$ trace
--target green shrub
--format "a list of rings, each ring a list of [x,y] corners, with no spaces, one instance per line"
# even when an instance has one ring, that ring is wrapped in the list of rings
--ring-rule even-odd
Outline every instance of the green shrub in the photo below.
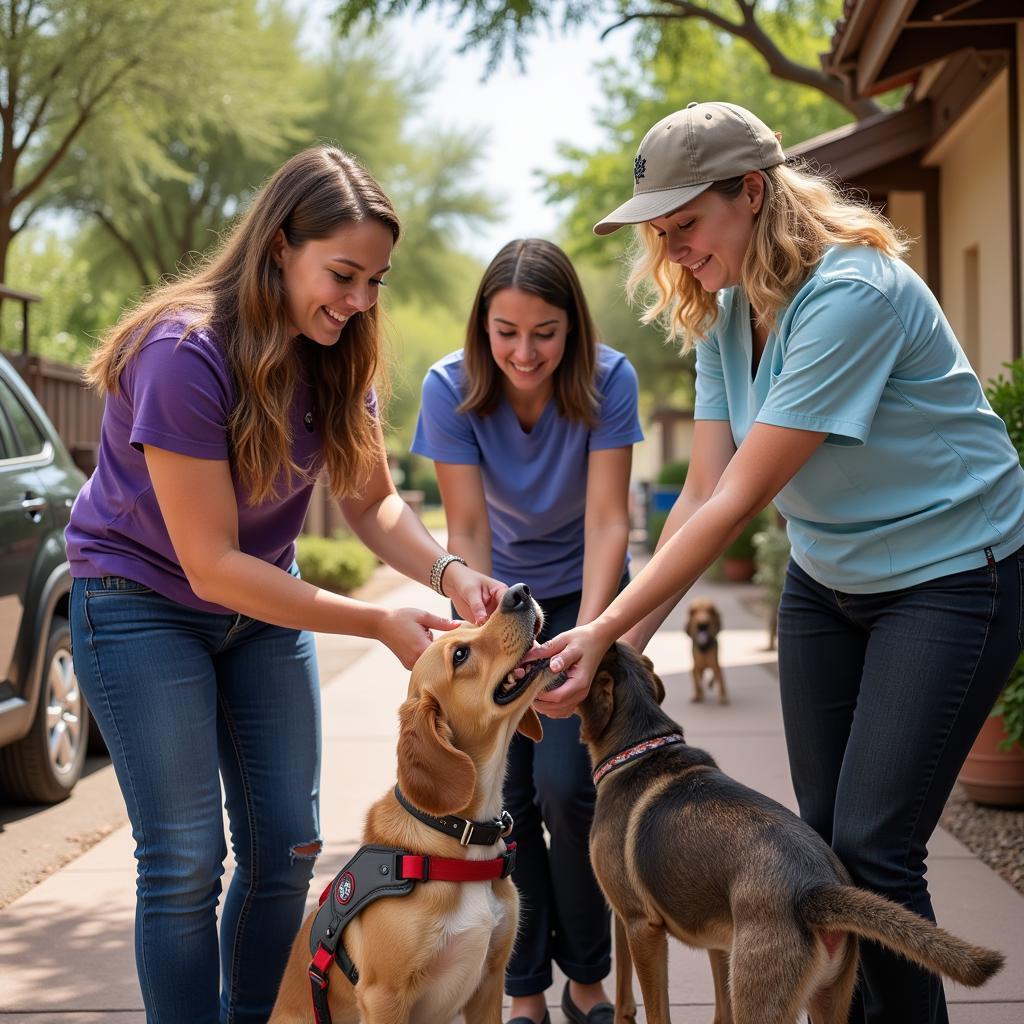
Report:
[[[654,552],[670,511],[653,511],[648,514],[647,525],[647,546],[649,551]]]
[[[665,462],[667,463],[663,464],[657,475],[655,483],[663,485],[671,485],[682,487],[685,480],[689,465],[688,461],[684,460]]]
[[[989,382],[986,388],[986,396],[993,409],[1004,421],[1011,441],[1016,449],[1020,458],[1024,463],[1024,359],[1019,359],[1004,365],[1010,372],[1009,379],[1000,375]]]
[[[1019,659],[992,712],[993,715],[1002,715],[1006,738],[1001,745],[1001,749],[1008,750],[1015,744],[1024,745],[1024,654]]]
[[[1000,375],[989,382],[986,388],[986,396],[993,409],[1004,421],[1011,441],[1016,449],[1020,459],[1024,464],[1024,358],[1003,365],[1009,370],[1009,378]],[[1002,745],[1002,749],[1009,749],[1015,742],[1024,745],[1024,654],[1018,661],[991,714],[996,717],[1002,715],[1007,738]]]
[[[345,538],[327,538],[303,535],[299,537],[296,547],[296,558],[303,579],[317,586],[339,593],[347,593],[368,580],[377,564],[376,556],[355,539]]]
[[[791,548],[785,529],[772,522],[756,533],[753,538],[753,543],[757,568],[753,581],[765,587],[770,600],[776,606],[781,595]]]
[[[723,558],[738,559],[753,559],[755,555],[754,536],[766,527],[767,520],[766,514],[762,511],[748,523],[737,537],[723,552]]]

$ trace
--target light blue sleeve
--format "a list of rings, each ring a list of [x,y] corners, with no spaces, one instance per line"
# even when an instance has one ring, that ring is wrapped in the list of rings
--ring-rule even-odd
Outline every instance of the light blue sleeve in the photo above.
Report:
[[[643,440],[643,434],[638,415],[638,380],[635,370],[627,358],[622,358],[610,371],[601,396],[598,422],[589,435],[588,450],[595,451],[628,446]]]
[[[696,395],[693,419],[716,420],[729,420],[729,410],[725,379],[718,339],[714,332],[696,344]]]
[[[425,376],[422,388],[422,399],[411,451],[438,462],[467,465],[480,465],[480,449],[470,424],[468,414],[461,414],[456,411],[462,399],[454,385],[438,367],[432,367]]]
[[[783,341],[784,355],[778,372],[773,372],[768,394],[758,415],[757,422],[812,431],[824,431],[833,435],[833,443],[865,443],[883,390],[906,345],[905,326],[887,297],[867,282],[846,279],[829,282],[814,291],[794,313],[792,323]]]

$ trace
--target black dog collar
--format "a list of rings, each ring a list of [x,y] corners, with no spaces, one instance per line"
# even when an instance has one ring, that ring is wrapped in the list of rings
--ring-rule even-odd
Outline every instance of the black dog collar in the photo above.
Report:
[[[664,736],[647,739],[613,755],[602,762],[594,771],[593,778],[595,786],[609,773],[627,763],[662,747],[685,742],[682,733],[675,733]]]
[[[394,793],[401,806],[416,818],[430,827],[459,841],[462,846],[473,845],[488,846],[494,844],[499,838],[506,837],[512,832],[513,820],[508,811],[502,810],[500,817],[487,822],[476,821],[452,815],[441,817],[432,816],[411,804],[396,784]]]

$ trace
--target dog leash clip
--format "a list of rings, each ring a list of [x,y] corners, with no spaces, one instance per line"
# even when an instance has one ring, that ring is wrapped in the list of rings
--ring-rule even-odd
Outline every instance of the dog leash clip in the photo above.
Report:
[[[501,827],[500,836],[505,837],[510,835],[514,826],[514,819],[507,810],[503,809],[499,821]]]

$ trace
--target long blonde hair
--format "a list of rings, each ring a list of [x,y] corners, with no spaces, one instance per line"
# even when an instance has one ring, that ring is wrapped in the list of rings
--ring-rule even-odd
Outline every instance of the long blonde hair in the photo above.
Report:
[[[199,269],[158,288],[122,316],[102,339],[87,368],[87,379],[102,392],[117,395],[121,374],[159,320],[181,319],[185,336],[208,326],[223,347],[238,397],[227,424],[231,462],[253,505],[276,496],[281,472],[288,483],[308,476],[290,456],[289,412],[299,373],[297,349],[288,334],[285,292],[271,246],[279,229],[291,247],[328,237],[348,222],[372,218],[387,227],[397,243],[401,226],[391,203],[369,173],[353,158],[332,146],[315,146],[291,158],[264,185],[232,232]],[[332,347],[312,346],[315,419],[322,438],[322,463],[333,495],[343,497],[359,493],[380,455],[376,422],[364,399],[373,386],[387,390],[386,368],[381,357],[380,314],[376,305],[347,319],[338,343]]]
[[[516,289],[535,296],[566,313],[569,325],[564,355],[554,374],[554,395],[559,412],[565,418],[592,427],[596,425],[599,401],[596,383],[598,333],[592,319],[580,281],[571,260],[556,244],[543,239],[529,238],[510,241],[498,252],[484,272],[469,317],[464,347],[464,368],[467,380],[467,393],[457,412],[470,412],[483,417],[496,410],[501,398],[503,376],[492,355],[487,327],[487,316],[491,300],[498,291]]]
[[[902,257],[910,243],[903,233],[868,205],[844,194],[833,182],[802,167],[781,165],[759,171],[765,182],[765,197],[742,263],[740,286],[762,323],[772,327],[780,310],[787,304],[831,245],[869,245],[892,257]],[[631,301],[642,291],[647,298],[641,318],[643,323],[661,321],[670,340],[680,339],[684,352],[708,335],[718,313],[716,293],[706,292],[692,274],[667,259],[665,239],[647,222],[638,226],[626,288]],[[742,191],[743,177],[716,182],[710,189],[732,200]]]

